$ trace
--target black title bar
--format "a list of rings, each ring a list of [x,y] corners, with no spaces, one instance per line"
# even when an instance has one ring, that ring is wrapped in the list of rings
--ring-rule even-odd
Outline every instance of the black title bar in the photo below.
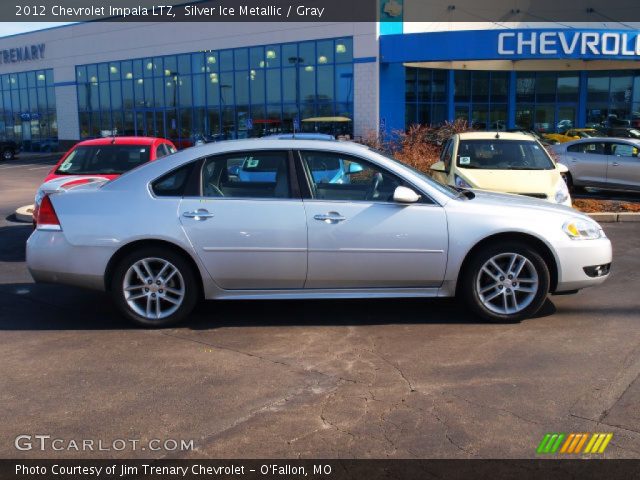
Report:
[[[638,28],[628,23],[640,20],[640,8],[636,0],[551,0],[522,1],[514,0],[274,0],[217,0],[186,2],[147,0],[110,0],[106,1],[66,0],[18,0],[14,2],[0,2],[0,22],[82,22],[87,21],[186,22],[190,21],[205,22],[366,22],[376,21],[395,22],[490,22],[500,24],[506,22],[572,22],[619,23],[621,28]]]

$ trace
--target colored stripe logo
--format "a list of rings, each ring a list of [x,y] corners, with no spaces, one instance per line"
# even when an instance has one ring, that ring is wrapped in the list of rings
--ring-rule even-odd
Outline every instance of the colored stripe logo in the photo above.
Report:
[[[535,452],[541,454],[554,454],[558,453],[563,454],[600,454],[604,453],[613,436],[613,433],[546,433]]]

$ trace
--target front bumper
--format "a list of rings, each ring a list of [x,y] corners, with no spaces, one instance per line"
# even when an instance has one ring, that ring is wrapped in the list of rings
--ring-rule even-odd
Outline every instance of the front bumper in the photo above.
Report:
[[[608,237],[595,240],[573,240],[557,249],[559,259],[557,292],[576,290],[601,284],[608,278],[609,274],[608,266],[612,263],[612,247]],[[600,267],[598,276],[593,274],[593,269]]]
[[[26,243],[26,260],[27,266],[34,280],[39,283],[55,283],[64,284],[99,290],[104,290],[104,272],[113,252],[103,247],[83,247],[71,245],[61,231],[34,230]]]

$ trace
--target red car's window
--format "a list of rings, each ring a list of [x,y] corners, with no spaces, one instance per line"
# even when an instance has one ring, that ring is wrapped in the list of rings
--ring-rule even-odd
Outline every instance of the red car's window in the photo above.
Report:
[[[144,145],[98,145],[94,146],[80,146],[73,150],[57,169],[54,173],[61,174],[75,175],[82,174],[121,174],[137,166],[149,161],[150,157],[150,146]]]

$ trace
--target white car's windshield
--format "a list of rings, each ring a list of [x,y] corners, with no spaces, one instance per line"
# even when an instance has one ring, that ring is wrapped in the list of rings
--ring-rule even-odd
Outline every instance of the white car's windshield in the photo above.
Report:
[[[536,142],[528,140],[482,139],[460,140],[456,161],[458,168],[475,169],[508,170],[553,170],[554,166],[545,150]]]

